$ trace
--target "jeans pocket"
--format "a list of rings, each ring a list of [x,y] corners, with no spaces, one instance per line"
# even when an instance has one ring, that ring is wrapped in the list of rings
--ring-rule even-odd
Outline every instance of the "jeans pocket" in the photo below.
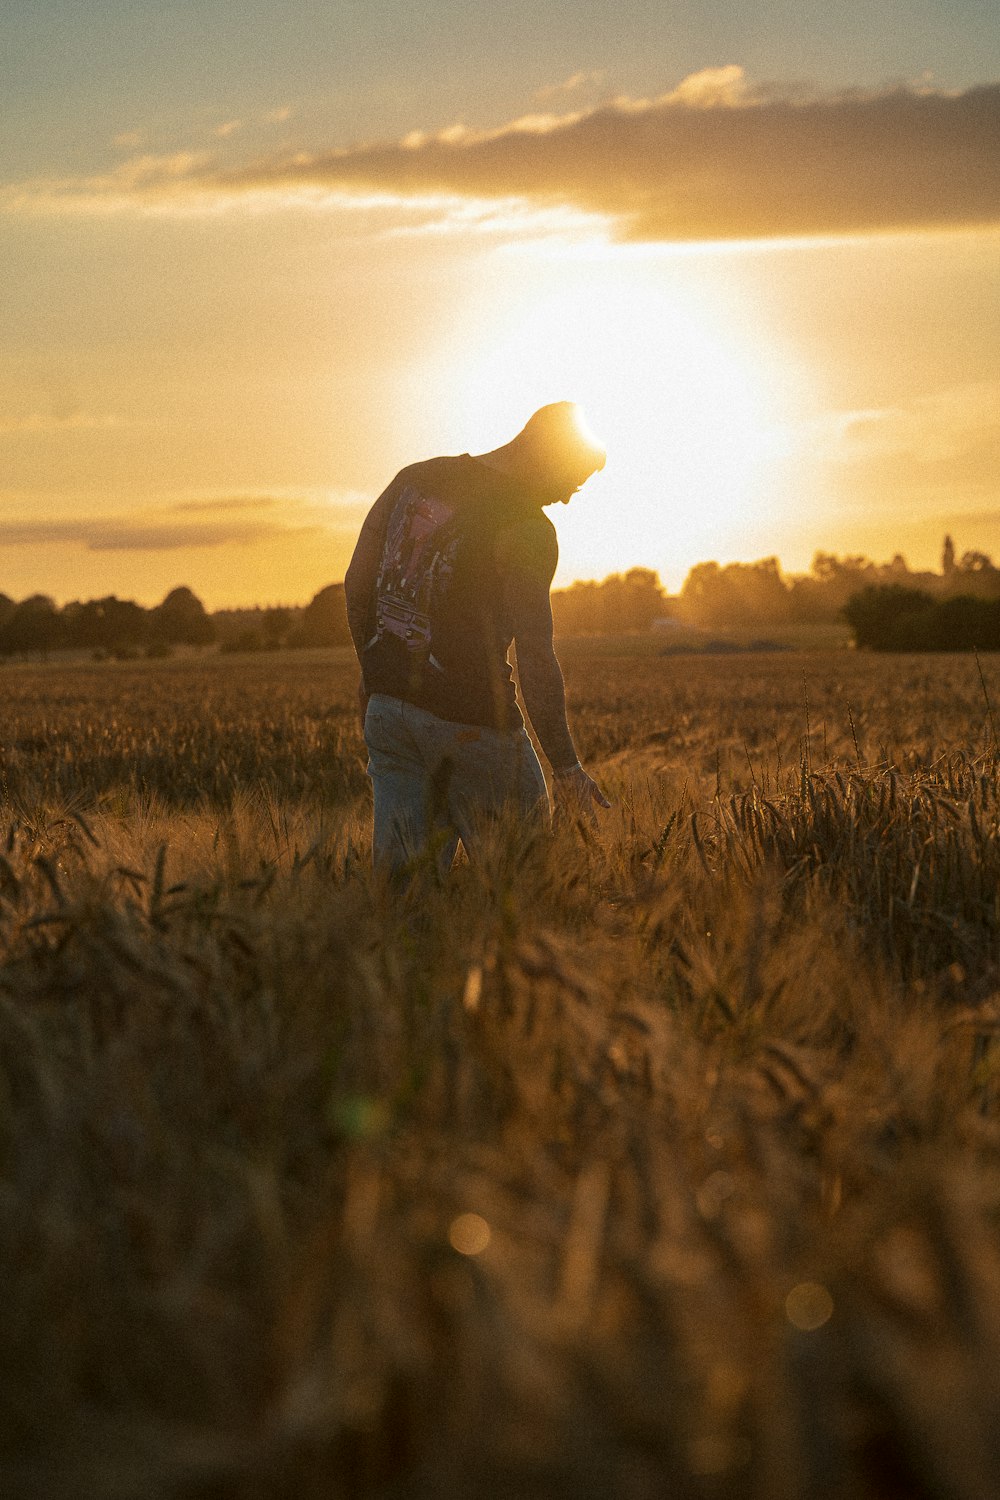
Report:
[[[364,739],[369,749],[378,749],[384,751],[390,749],[390,733],[386,706],[377,696],[373,696],[369,701],[366,711],[364,726]]]

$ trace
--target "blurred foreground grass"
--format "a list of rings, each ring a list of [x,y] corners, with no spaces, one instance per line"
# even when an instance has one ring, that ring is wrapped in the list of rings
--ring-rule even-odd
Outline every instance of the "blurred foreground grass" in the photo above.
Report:
[[[508,1497],[989,1497],[1000,1473],[1000,1102],[998,1098],[1000,785],[988,708],[974,662],[845,657],[601,662],[574,655],[567,663],[578,738],[617,801],[597,833],[566,828],[532,844],[503,829],[485,859],[388,907],[367,874],[367,801],[348,667],[341,659],[6,672],[0,908],[0,1493],[14,1497]]]

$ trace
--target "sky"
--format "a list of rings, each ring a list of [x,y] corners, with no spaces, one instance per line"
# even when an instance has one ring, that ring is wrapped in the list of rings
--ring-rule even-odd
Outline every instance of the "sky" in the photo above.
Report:
[[[557,517],[560,584],[645,565],[676,589],[694,562],[778,556],[787,571],[805,571],[817,549],[936,566],[946,531],[958,549],[1000,553],[1000,23],[993,0],[794,0],[735,7],[714,0],[524,3],[376,0],[351,8],[310,0],[118,0],[7,0],[0,25],[0,593],[74,599],[113,593],[151,604],[184,583],[211,607],[302,602],[343,575],[365,509],[405,463],[442,453],[488,450],[514,434],[538,404],[573,398],[608,448],[608,464]]]

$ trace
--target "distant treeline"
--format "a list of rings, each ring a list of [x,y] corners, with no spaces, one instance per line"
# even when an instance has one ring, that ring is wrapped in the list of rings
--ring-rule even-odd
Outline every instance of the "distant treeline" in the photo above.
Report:
[[[807,575],[784,575],[776,556],[748,563],[703,562],[690,569],[678,596],[667,596],[655,571],[639,568],[595,582],[580,582],[552,595],[553,614],[557,634],[607,634],[647,630],[658,620],[671,619],[705,629],[829,622],[844,618],[849,603],[859,595],[882,590],[915,591],[933,603],[963,597],[982,602],[1000,601],[1000,571],[982,551],[967,552],[958,560],[950,537],[944,538],[941,572],[910,570],[902,554],[882,565],[860,555],[843,557],[818,551]],[[943,619],[966,618],[970,612],[952,608]],[[983,611],[973,611],[978,621]]]
[[[224,610],[215,612],[211,618],[216,628],[221,651],[254,651],[340,645],[350,644],[351,639],[347,616],[344,583],[335,583],[322,588],[306,606]]]
[[[658,622],[674,621],[709,630],[849,620],[858,645],[882,649],[1000,649],[1000,570],[986,553],[971,550],[957,559],[951,537],[944,538],[940,572],[911,571],[900,553],[882,565],[864,557],[817,552],[807,575],[784,575],[775,556],[748,563],[701,562],[690,570],[678,595],[668,596],[656,572],[642,567],[552,592],[552,608],[556,635],[608,635],[650,631]],[[342,582],[322,588],[306,606],[225,610],[209,614],[189,588],[179,586],[152,610],[114,596],[57,607],[48,596],[36,595],[17,603],[0,593],[0,655],[74,648],[117,655],[162,654],[176,645],[216,645],[225,652],[350,644]]]
[[[220,611],[210,615],[195,594],[185,585],[171,590],[160,604],[151,609],[113,596],[58,606],[48,595],[35,594],[17,603],[0,592],[0,656],[27,653],[47,654],[59,650],[88,650],[95,656],[129,657],[167,655],[177,646],[203,647],[215,644],[222,650],[243,651],[342,644],[350,641],[342,583],[323,588],[306,607]]]
[[[612,634],[648,631],[656,620],[670,614],[671,606],[655,571],[635,567],[624,575],[611,575],[600,581],[577,582],[565,590],[554,591],[551,600],[555,633],[559,635]]]
[[[88,648],[95,652],[125,654],[142,650],[153,653],[167,652],[175,645],[203,646],[215,640],[214,628],[202,605],[189,588],[181,587],[172,590],[158,607],[150,609],[114,596],[83,602],[74,600],[60,609],[48,595],[35,594],[17,603],[0,593],[0,655],[28,652],[45,653],[59,649]]]
[[[934,602],[961,596],[988,601],[1000,600],[1000,571],[985,552],[969,551],[957,559],[951,537],[944,537],[940,572],[910,570],[903,556],[898,553],[888,564],[878,564],[863,556],[838,557],[822,551],[815,555],[808,575],[785,577],[776,558],[722,566],[713,562],[699,564],[689,572],[676,603],[676,614],[690,624],[713,628],[749,623],[774,624],[830,621],[842,616],[853,597],[874,589],[901,589],[921,592]]]

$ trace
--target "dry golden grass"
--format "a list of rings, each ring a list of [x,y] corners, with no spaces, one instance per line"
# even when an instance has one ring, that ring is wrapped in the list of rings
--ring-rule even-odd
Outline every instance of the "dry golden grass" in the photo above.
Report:
[[[387,906],[368,878],[366,798],[349,663],[337,658],[5,669],[0,862],[0,1494],[49,1500],[132,1497],[658,1497],[983,1497],[998,1493],[1000,1099],[993,1037],[1000,1024],[1000,783],[984,689],[974,661],[813,657],[589,660],[581,645],[565,651],[577,738],[617,801],[597,833],[567,829],[531,843],[504,829],[482,860]]]

